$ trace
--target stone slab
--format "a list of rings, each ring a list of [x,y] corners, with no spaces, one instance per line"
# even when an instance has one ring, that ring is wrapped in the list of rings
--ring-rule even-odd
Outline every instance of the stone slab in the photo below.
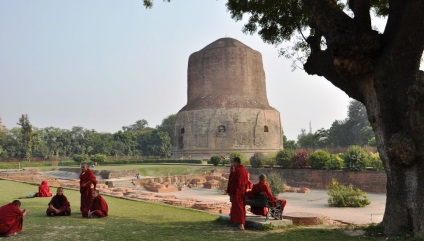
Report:
[[[256,229],[260,229],[265,226],[272,225],[277,228],[285,227],[289,226],[293,224],[291,220],[285,219],[281,220],[269,219],[266,222],[264,216],[248,215],[246,217],[246,222],[245,224],[246,228],[250,229],[251,228]],[[226,221],[230,222],[230,216],[228,215],[220,215],[219,220]]]

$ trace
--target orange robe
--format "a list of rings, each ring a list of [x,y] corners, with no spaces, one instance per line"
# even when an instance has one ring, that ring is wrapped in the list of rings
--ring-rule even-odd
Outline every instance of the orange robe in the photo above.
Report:
[[[286,200],[283,199],[279,200],[274,196],[272,194],[268,183],[259,182],[259,183],[253,185],[252,191],[248,193],[249,200],[250,199],[254,199],[255,195],[262,192],[269,201],[276,201],[280,202],[284,209],[286,205]],[[265,207],[261,207],[251,206],[251,211],[253,214],[266,216],[267,212],[267,208]]]
[[[61,195],[54,195],[48,205],[49,206],[47,210],[46,211],[47,215],[52,216],[67,216],[71,215],[70,203],[69,202],[66,197],[67,196]],[[59,209],[60,213],[56,213],[54,209],[50,208],[50,205],[53,205],[54,208]]]
[[[92,191],[95,190],[95,186],[97,182],[94,173],[89,169],[86,171],[81,173],[79,177],[80,179],[80,185],[81,201],[80,210],[82,214],[83,217],[87,217],[89,209],[91,208],[92,204],[93,197],[92,196]],[[84,186],[82,185],[87,182],[91,182]]]
[[[18,206],[12,203],[10,203],[1,207],[0,208],[0,236],[5,236],[11,234],[16,233],[21,231],[23,227],[23,213]]]
[[[246,213],[244,203],[244,196],[246,192],[246,187],[248,183],[248,174],[246,170],[242,164],[236,167],[234,171],[230,173],[227,189],[227,193],[230,195],[231,199],[230,219],[233,223],[240,224],[245,224]]]
[[[47,182],[47,181],[43,180],[39,187],[39,191],[37,195],[37,197],[50,197],[53,195],[50,192],[50,188]]]
[[[92,206],[91,211],[94,211],[93,215],[95,215],[99,217],[106,217],[108,214],[108,206],[105,200],[99,195],[93,199],[93,203]]]

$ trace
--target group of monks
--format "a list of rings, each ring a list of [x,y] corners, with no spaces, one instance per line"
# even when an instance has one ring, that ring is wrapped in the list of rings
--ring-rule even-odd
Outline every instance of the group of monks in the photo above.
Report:
[[[266,175],[263,174],[259,175],[259,181],[257,184],[253,184],[249,179],[249,174],[242,164],[239,157],[235,157],[232,162],[232,166],[231,166],[227,189],[227,193],[230,197],[231,204],[230,215],[230,221],[238,225],[237,230],[245,230],[244,226],[246,218],[245,200],[246,198],[253,199],[257,193],[263,193],[269,201],[274,201],[278,202],[282,205],[283,209],[286,205],[286,200],[283,199],[279,200],[274,196],[273,196],[268,184],[266,181]],[[252,206],[251,211],[253,214],[266,216],[268,210],[264,207],[258,207]]]
[[[89,169],[87,165],[84,164],[81,166],[80,183],[81,203],[80,210],[83,217],[92,218],[97,218],[106,217],[108,214],[108,206],[104,198],[99,195],[99,191],[95,189],[97,181],[93,172]],[[21,203],[19,200],[15,200],[11,203],[0,207],[0,236],[11,236],[15,235],[23,229],[23,217],[29,213],[29,211],[21,208]],[[58,186],[56,195],[51,198],[46,211],[47,216],[67,216],[71,215],[71,210],[69,201],[63,193],[63,188]],[[33,196],[40,197],[51,197],[50,188],[48,185],[47,181],[43,181],[39,187],[39,191]]]

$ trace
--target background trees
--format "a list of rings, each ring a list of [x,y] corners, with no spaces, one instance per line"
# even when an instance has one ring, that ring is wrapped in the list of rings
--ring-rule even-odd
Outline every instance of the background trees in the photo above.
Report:
[[[84,160],[88,160],[88,156],[96,158],[102,155],[118,157],[125,156],[150,156],[171,157],[173,148],[169,134],[175,123],[175,115],[171,115],[164,119],[162,124],[155,129],[148,127],[146,120],[138,120],[134,124],[123,127],[123,131],[118,131],[114,133],[102,133],[76,126],[69,130],[52,127],[40,128],[31,127],[28,115],[22,115],[19,119],[19,123],[20,127],[9,130],[0,131],[0,158],[24,158],[30,160],[32,157],[40,159],[59,158],[73,159],[77,158],[80,163],[81,156],[86,157]]]
[[[315,149],[324,148],[343,147],[345,148],[352,145],[357,145],[361,146],[368,145],[375,146],[375,138],[374,133],[369,123],[365,106],[358,101],[354,100],[349,102],[347,117],[343,120],[335,120],[329,129],[322,128],[312,133],[311,130],[308,134],[304,128],[298,136],[297,146],[300,148],[308,148]]]

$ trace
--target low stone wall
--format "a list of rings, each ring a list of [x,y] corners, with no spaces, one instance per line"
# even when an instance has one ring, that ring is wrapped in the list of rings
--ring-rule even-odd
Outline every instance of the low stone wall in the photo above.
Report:
[[[362,171],[363,172],[340,171],[315,170],[309,169],[291,169],[257,168],[247,168],[251,175],[258,175],[262,173],[268,174],[273,173],[279,173],[285,181],[287,185],[297,187],[303,187],[321,189],[326,189],[326,186],[330,185],[334,177],[340,184],[347,185],[351,184],[360,189],[366,192],[381,193],[386,193],[386,175],[384,172]]]

